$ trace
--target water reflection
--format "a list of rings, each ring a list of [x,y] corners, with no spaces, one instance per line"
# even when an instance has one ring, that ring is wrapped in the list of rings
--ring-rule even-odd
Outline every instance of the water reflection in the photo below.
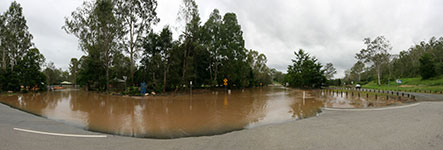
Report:
[[[218,134],[241,129],[305,118],[318,115],[323,107],[367,107],[372,103],[373,106],[382,106],[386,104],[369,102],[365,99],[332,95],[323,91],[305,91],[276,87],[269,87],[234,91],[230,95],[217,92],[188,96],[148,97],[138,98],[115,96],[75,90],[6,96],[0,96],[1,102],[28,112],[46,117],[90,130],[114,134],[139,137],[169,138]]]

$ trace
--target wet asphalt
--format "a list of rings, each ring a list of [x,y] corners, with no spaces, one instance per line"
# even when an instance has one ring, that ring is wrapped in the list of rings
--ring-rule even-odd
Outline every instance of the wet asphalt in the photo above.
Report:
[[[90,132],[75,126],[37,116],[11,108],[0,103],[0,150],[13,150],[34,149],[38,150],[79,149],[162,149],[236,149],[333,149],[368,149],[372,150],[383,149],[397,149],[401,150],[430,149],[443,150],[443,99],[433,96],[434,100],[426,100],[417,95],[420,105],[406,108],[384,110],[364,111],[332,111],[326,110],[319,116],[310,118],[237,131],[221,135],[172,139],[144,139],[109,135],[105,138],[90,138],[64,137],[49,135],[44,135],[13,130],[13,128],[18,128],[49,132],[69,134],[82,134],[95,135],[101,133]],[[422,95],[425,97],[430,95]]]

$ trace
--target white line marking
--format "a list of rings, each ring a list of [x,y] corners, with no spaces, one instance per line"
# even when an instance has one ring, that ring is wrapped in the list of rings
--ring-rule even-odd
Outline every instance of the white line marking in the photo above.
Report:
[[[411,107],[416,106],[421,104],[419,103],[414,103],[416,104],[412,104],[403,106],[387,107],[385,108],[381,108],[365,109],[348,109],[332,108],[324,108],[324,110],[339,111],[373,111],[386,110],[397,109]]]
[[[13,128],[14,130],[26,132],[41,134],[48,135],[58,136],[73,137],[78,137],[95,138],[104,138],[108,136],[104,135],[84,135],[68,134],[54,133],[38,131],[23,129],[17,128]]]

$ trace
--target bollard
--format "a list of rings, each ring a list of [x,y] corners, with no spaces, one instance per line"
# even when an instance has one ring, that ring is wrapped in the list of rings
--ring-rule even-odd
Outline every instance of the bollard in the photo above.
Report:
[[[389,96],[387,94],[386,96],[386,100],[389,100]]]
[[[366,97],[368,98],[368,93],[366,93]]]
[[[399,96],[399,92],[397,92],[397,96]]]
[[[404,93],[402,93],[402,96],[404,96]]]
[[[360,93],[358,93],[358,97],[360,98]]]
[[[352,97],[355,95],[353,94],[355,93],[351,92]]]
[[[377,101],[377,94],[375,94],[375,98]]]

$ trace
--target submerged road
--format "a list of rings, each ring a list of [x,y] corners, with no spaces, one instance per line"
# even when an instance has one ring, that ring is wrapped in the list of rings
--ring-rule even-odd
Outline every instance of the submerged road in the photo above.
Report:
[[[237,131],[221,135],[164,140],[154,139],[146,139],[107,135],[101,138],[102,134],[88,131],[70,126],[63,123],[32,115],[0,104],[0,150],[21,150],[25,149],[50,150],[107,149],[180,149],[205,149],[280,149],[369,149],[373,150],[382,149],[396,149],[400,150],[431,149],[439,150],[443,149],[443,102],[439,102],[422,102],[418,105],[403,108],[366,111],[356,111],[326,110],[320,116],[279,124],[275,124]],[[95,135],[91,137],[71,137],[20,131],[14,129],[22,129],[42,132],[72,135]]]

